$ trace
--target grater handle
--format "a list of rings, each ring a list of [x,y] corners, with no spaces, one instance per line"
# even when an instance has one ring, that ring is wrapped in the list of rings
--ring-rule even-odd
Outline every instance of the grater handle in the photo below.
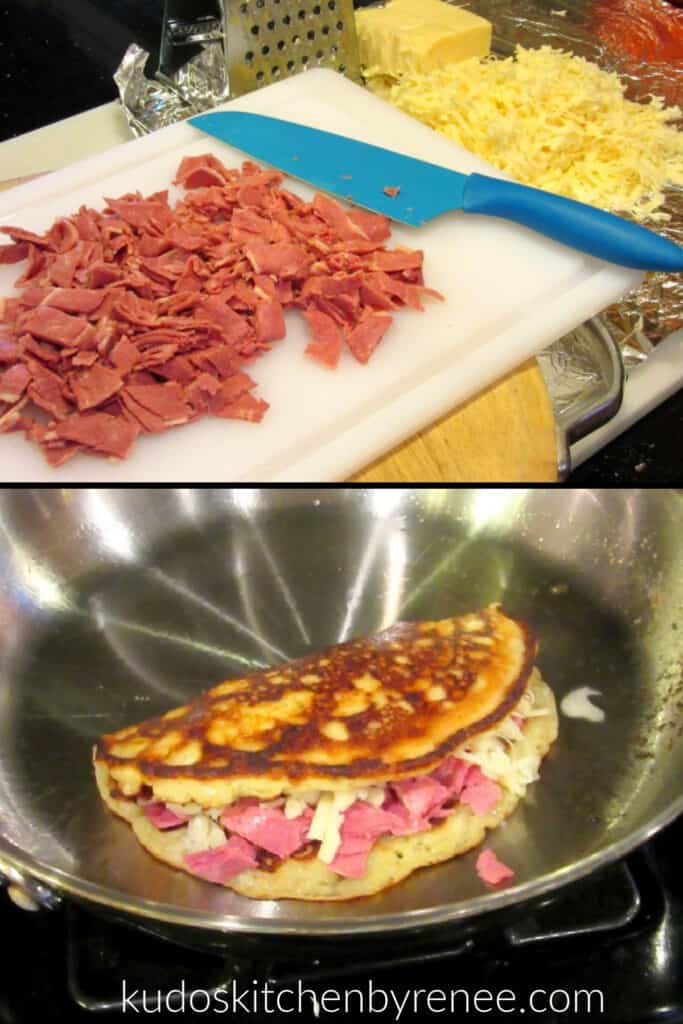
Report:
[[[216,32],[223,27],[223,6],[221,0],[164,0],[164,4],[160,50],[159,70],[163,75],[171,77],[191,59],[199,54],[207,43],[216,37]]]

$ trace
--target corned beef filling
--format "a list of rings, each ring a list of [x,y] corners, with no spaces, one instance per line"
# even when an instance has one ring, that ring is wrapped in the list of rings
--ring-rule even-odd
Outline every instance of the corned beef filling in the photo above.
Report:
[[[17,282],[18,296],[0,300],[0,388],[0,432],[21,431],[40,446],[49,464],[59,466],[77,453],[125,458],[141,433],[159,433],[207,415],[259,422],[269,405],[254,393],[258,383],[244,370],[285,336],[284,309],[300,310],[311,338],[305,353],[326,367],[334,369],[343,352],[366,364],[392,322],[394,310],[407,306],[421,311],[424,296],[443,297],[423,285],[422,251],[384,248],[390,233],[388,218],[344,207],[322,194],[309,203],[280,187],[284,176],[249,162],[231,170],[210,154],[183,158],[174,181],[188,192],[172,207],[166,190],[144,198],[139,192],[107,199],[104,212],[82,206],[77,213],[57,220],[43,236],[11,225],[0,228],[13,242],[0,246],[0,265],[27,261]]]
[[[477,858],[475,868],[479,876],[487,885],[494,886],[510,881],[514,878],[514,871],[497,858],[494,852],[489,849],[480,852]]]
[[[342,877],[359,878],[366,874],[369,853],[379,838],[386,835],[400,836],[425,831],[440,824],[459,803],[470,807],[476,815],[486,815],[499,801],[504,793],[498,784],[485,776],[478,766],[451,756],[430,774],[386,784],[382,804],[378,806],[363,799],[356,799],[343,811],[339,831],[340,841],[328,866]],[[246,869],[256,867],[271,871],[289,857],[304,858],[320,854],[320,841],[308,839],[315,811],[309,805],[295,817],[287,817],[283,808],[254,798],[242,798],[213,815],[211,825],[211,848],[185,853],[184,860],[188,868],[200,877],[215,882],[225,882]],[[176,804],[172,809],[160,802],[139,797],[139,802],[147,818],[159,829],[191,828],[191,816],[180,813]]]

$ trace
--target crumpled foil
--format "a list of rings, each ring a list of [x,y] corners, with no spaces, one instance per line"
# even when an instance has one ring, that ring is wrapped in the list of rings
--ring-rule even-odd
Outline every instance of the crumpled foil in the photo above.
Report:
[[[149,54],[135,43],[130,45],[114,75],[124,113],[134,135],[141,136],[211,108],[229,98],[229,87],[223,43],[222,39],[215,39],[206,43],[198,54],[190,59],[171,76],[157,72],[153,80],[144,75]]]
[[[602,407],[617,385],[617,381],[607,366],[608,355],[600,335],[600,318],[596,317],[580,326],[539,353],[537,357],[551,400],[556,420],[562,426],[581,420],[586,413]]]

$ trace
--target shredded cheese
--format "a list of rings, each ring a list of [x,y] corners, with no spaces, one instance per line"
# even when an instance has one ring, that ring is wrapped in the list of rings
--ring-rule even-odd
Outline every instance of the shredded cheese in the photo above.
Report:
[[[514,710],[491,729],[472,738],[456,751],[457,757],[472,764],[478,765],[483,773],[489,778],[502,784],[513,793],[521,795],[527,786],[538,778],[541,759],[540,755],[534,753],[521,757],[517,754],[513,759],[510,754],[512,747],[524,739],[524,731],[514,719],[518,716],[524,719],[549,714],[547,709],[534,707],[535,701],[534,693],[532,687],[527,687]]]
[[[313,818],[310,824],[307,836],[308,840],[316,840],[321,841],[326,831],[331,814],[332,808],[332,792],[326,792],[321,797],[316,806]]]
[[[360,797],[357,790],[334,792],[324,792],[317,803],[307,836],[308,840],[319,840],[321,844],[317,856],[323,863],[330,864],[334,858],[341,843],[341,835],[340,831],[343,820],[343,813]]]
[[[363,800],[375,807],[381,807],[385,798],[385,787],[382,785],[378,786],[370,786],[366,789],[359,790],[358,799]]]
[[[185,853],[193,853],[208,849],[213,849],[222,845],[227,841],[223,829],[205,814],[197,814],[191,818],[185,832],[183,847]]]
[[[291,796],[286,799],[283,808],[283,813],[287,819],[294,819],[303,814],[306,808],[306,804],[301,798]]]
[[[447,65],[427,73],[406,73],[398,83],[388,84],[387,79],[368,79],[366,84],[405,111],[523,183],[557,193],[615,212],[627,213],[639,221],[650,218],[661,223],[670,218],[659,210],[664,201],[663,188],[667,185],[683,185],[683,134],[672,125],[682,115],[679,107],[666,107],[663,99],[653,96],[649,103],[636,103],[625,98],[625,88],[619,77],[578,56],[544,46],[535,50],[518,47],[513,58],[474,58]]]
[[[286,818],[291,819],[298,817],[305,811],[307,806],[313,806],[317,804],[320,796],[320,792],[316,790],[311,790],[292,796],[288,796],[283,802],[283,812]]]
[[[168,801],[165,806],[174,813],[180,815],[192,816],[202,813],[202,808],[198,803],[191,802],[184,804],[179,804]]]

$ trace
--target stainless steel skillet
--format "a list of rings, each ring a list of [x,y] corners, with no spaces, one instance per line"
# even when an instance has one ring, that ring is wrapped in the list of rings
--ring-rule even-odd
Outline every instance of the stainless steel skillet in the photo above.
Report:
[[[207,932],[315,937],[395,932],[466,920],[542,895],[619,857],[683,811],[683,495],[673,491],[354,489],[300,490],[57,490],[6,490],[0,494],[0,872],[15,881],[98,905],[149,926],[186,926]],[[536,786],[489,843],[516,871],[516,885],[502,892],[486,892],[474,870],[474,853],[426,871],[375,898],[340,904],[254,902],[172,871],[141,850],[126,824],[112,818],[97,796],[88,759],[95,736],[167,709],[220,679],[383,627],[401,618],[432,618],[456,614],[497,600],[532,623],[542,641],[539,664],[559,698],[580,685],[596,688],[607,718],[599,725],[562,716],[560,737]]]

